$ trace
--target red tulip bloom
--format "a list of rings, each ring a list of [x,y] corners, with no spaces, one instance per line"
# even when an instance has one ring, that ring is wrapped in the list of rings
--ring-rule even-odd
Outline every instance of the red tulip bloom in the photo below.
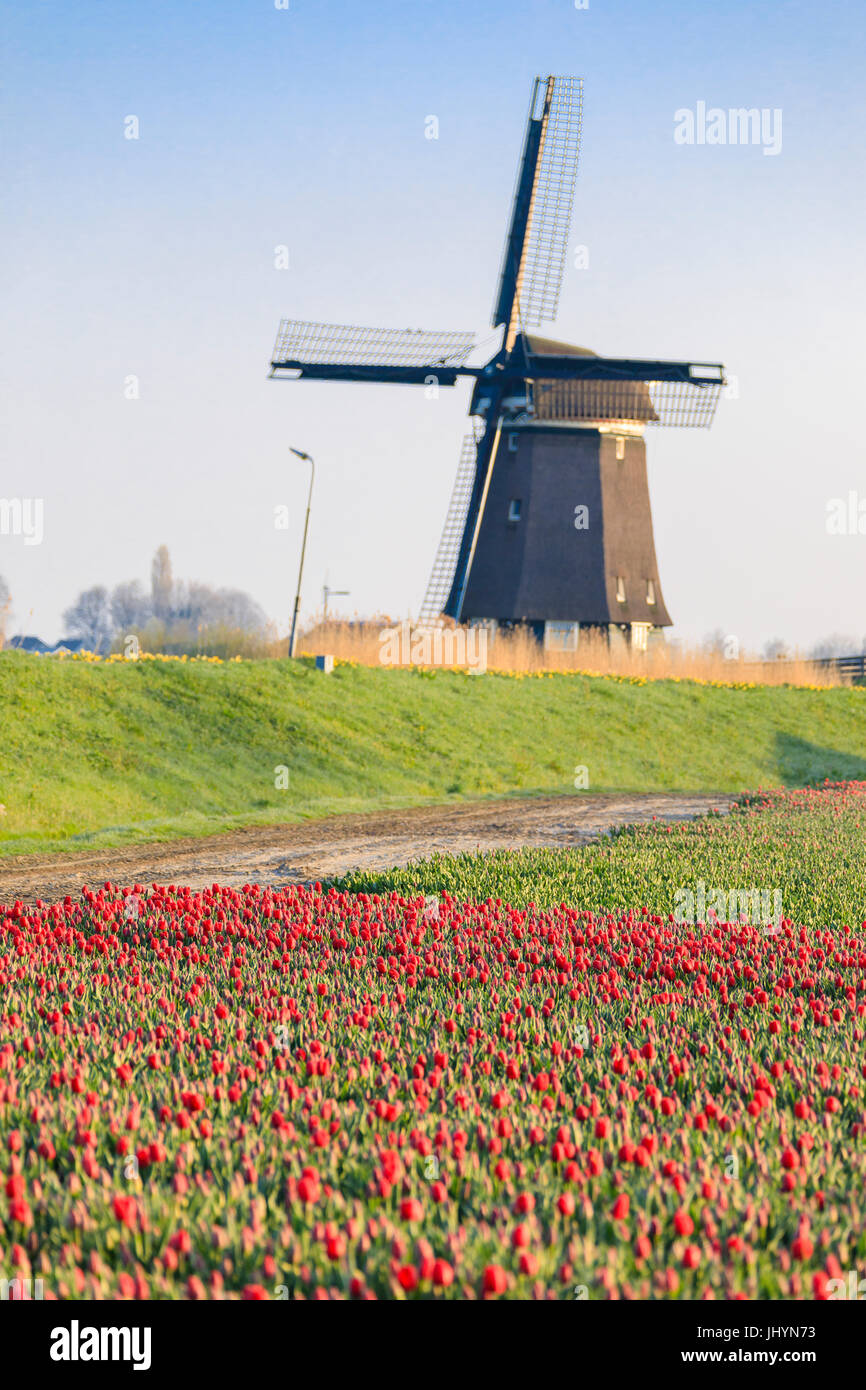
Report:
[[[28,1229],[33,1225],[33,1217],[31,1209],[27,1201],[20,1197],[16,1197],[9,1203],[9,1213],[11,1221],[19,1224]]]
[[[674,1217],[674,1223],[677,1233],[682,1236],[686,1236],[691,1235],[694,1230],[694,1221],[686,1210],[678,1210]]]
[[[487,1265],[483,1272],[482,1284],[485,1293],[494,1295],[504,1293],[507,1287],[507,1277],[504,1269],[498,1265]]]
[[[297,1188],[298,1194],[302,1201],[308,1204],[314,1204],[319,1201],[320,1193],[320,1187],[317,1179],[313,1176],[305,1175],[299,1180]]]
[[[135,1226],[137,1210],[135,1199],[131,1196],[123,1194],[117,1194],[113,1200],[113,1211],[116,1219],[131,1228]]]
[[[438,1259],[434,1261],[432,1273],[432,1279],[435,1286],[442,1287],[446,1287],[450,1286],[454,1279],[454,1271],[451,1265],[445,1259]]]

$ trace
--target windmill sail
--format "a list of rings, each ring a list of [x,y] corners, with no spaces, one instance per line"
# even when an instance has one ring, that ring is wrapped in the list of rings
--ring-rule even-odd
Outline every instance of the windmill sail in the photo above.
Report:
[[[533,415],[537,421],[631,423],[670,427],[709,427],[712,423],[723,383],[717,382],[701,385],[686,382],[655,380],[617,380],[609,378],[535,379],[531,388]]]
[[[418,619],[423,623],[435,623],[442,613],[453,583],[456,564],[464,532],[475,476],[478,443],[483,434],[482,421],[474,419],[472,432],[464,438],[456,477],[444,526]]]
[[[474,333],[434,330],[391,329],[317,323],[284,319],[280,324],[271,360],[271,374],[327,379],[396,381],[423,384],[429,375],[436,376],[439,384],[453,385],[474,344]]]
[[[725,378],[721,364],[700,364],[678,361],[655,361],[599,357],[588,349],[526,335],[518,343],[518,352],[525,362],[524,368],[534,419],[540,421],[579,422],[629,422],[664,426],[708,427],[712,421]]]
[[[509,229],[504,250],[493,323],[506,325],[506,346],[509,350],[518,331],[555,319],[567,252],[582,130],[582,80],[574,77],[551,77],[535,80]]]

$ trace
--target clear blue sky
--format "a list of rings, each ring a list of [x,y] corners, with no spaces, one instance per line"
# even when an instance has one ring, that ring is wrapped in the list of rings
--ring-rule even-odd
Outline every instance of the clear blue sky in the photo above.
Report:
[[[585,126],[571,243],[589,246],[589,270],[568,269],[554,335],[606,353],[720,359],[738,379],[739,398],[723,402],[713,430],[649,433],[650,480],[662,585],[679,635],[694,639],[719,626],[751,645],[778,635],[805,645],[834,630],[863,637],[866,537],[826,534],[827,500],[866,488],[861,431],[866,10],[852,1],[705,4],[665,0],[501,0],[335,3],[209,0],[10,5],[5,8],[2,125],[4,303],[2,496],[44,498],[45,538],[39,547],[0,535],[0,569],[13,589],[14,629],[59,637],[62,611],[83,587],[147,575],[154,548],[168,543],[177,575],[247,589],[286,630],[303,518],[305,477],[287,444],[313,452],[318,464],[304,609],[320,604],[322,582],[352,591],[343,611],[417,612],[445,511],[466,421],[467,385],[429,401],[411,388],[268,382],[268,359],[279,317],[487,332],[532,76],[553,71],[585,78]],[[759,147],[676,145],[673,112],[698,104],[782,109],[782,153],[767,157]],[[274,506],[291,507],[291,529],[274,530]],[[439,117],[439,140],[424,139],[426,116]],[[276,246],[289,246],[289,270],[274,268]],[[139,118],[140,139],[123,138],[127,116]],[[123,396],[129,375],[140,380],[140,400]]]

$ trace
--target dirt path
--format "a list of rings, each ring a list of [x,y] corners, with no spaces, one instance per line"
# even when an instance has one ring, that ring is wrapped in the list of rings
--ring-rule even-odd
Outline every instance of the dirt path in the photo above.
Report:
[[[728,810],[735,799],[731,796],[691,794],[575,794],[568,796],[543,797],[407,809],[363,815],[344,815],[313,822],[244,829],[207,837],[50,856],[17,856],[0,860],[0,903],[57,899],[109,880],[120,884],[170,882],[198,888],[217,882],[234,887],[250,882],[275,885],[320,879],[358,867],[373,870],[402,865],[437,851],[455,852],[524,847],[563,847],[582,844],[615,825],[658,819],[672,821],[690,819],[711,809]]]

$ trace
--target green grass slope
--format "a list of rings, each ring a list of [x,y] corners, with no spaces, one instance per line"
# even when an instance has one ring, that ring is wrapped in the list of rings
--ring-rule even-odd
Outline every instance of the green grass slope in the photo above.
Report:
[[[60,661],[4,651],[0,659],[0,853],[104,846],[361,810],[517,793],[573,791],[576,767],[587,767],[590,791],[736,791],[763,786],[866,776],[866,690],[720,687],[686,682],[633,683],[626,680],[565,675],[534,677],[342,666],[326,677],[306,661],[207,663],[169,661],[113,662]],[[288,769],[288,787],[276,786],[280,766]]]

